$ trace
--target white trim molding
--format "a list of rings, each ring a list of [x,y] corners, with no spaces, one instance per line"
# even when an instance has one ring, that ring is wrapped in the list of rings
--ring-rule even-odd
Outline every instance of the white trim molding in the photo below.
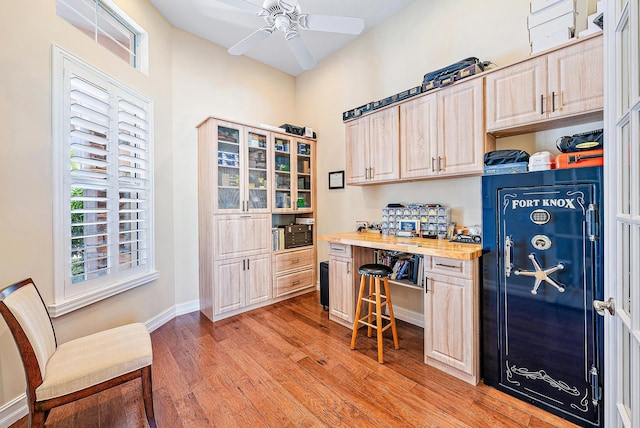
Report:
[[[0,406],[0,427],[8,427],[16,422],[28,414],[28,404],[26,394],[25,392],[6,403]]]

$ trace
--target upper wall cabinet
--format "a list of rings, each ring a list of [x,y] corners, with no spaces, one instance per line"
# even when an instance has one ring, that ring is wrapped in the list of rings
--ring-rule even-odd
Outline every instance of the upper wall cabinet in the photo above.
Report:
[[[529,132],[560,126],[602,120],[604,103],[603,52],[603,39],[601,35],[578,41],[570,45],[510,66],[499,69],[486,75],[486,131],[499,135]]]
[[[346,184],[370,184],[391,181],[397,181],[399,177],[399,106],[394,106],[367,115],[355,120],[346,123]]]
[[[401,179],[417,179],[435,176],[462,175],[483,173],[483,155],[485,151],[493,149],[493,138],[485,135],[484,124],[483,79],[472,79],[441,90],[429,95],[423,96],[402,104],[400,118]]]

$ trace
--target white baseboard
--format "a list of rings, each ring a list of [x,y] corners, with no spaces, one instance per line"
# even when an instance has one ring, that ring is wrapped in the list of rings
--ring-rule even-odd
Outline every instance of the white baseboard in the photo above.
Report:
[[[0,428],[6,428],[28,414],[28,406],[26,394],[23,393],[19,396],[0,406]],[[176,317],[181,315],[199,310],[199,300],[179,304],[168,309],[157,315],[151,319],[145,322],[145,324],[150,332],[155,330]]]
[[[395,318],[402,320],[411,324],[419,326],[424,328],[424,314],[420,312],[411,311],[394,305],[393,308]]]
[[[157,315],[149,320],[146,321],[145,324],[150,332],[155,330],[171,320],[176,317],[181,315],[199,310],[199,300],[195,300],[193,301],[179,304],[168,309]]]
[[[6,403],[0,406],[0,427],[8,427],[28,414],[28,406],[26,394],[25,392]]]

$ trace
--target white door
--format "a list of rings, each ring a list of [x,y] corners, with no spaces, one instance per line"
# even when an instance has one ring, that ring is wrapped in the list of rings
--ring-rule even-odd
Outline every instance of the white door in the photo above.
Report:
[[[640,208],[640,101],[639,26],[640,0],[605,0],[606,7],[605,20],[605,141],[605,223],[606,231],[605,254],[605,298],[615,298],[615,316],[605,314],[605,427],[640,427]]]

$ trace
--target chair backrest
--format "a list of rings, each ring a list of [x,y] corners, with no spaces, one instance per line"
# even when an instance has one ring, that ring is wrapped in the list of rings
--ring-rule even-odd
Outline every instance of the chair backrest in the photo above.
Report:
[[[35,388],[42,382],[47,362],[56,349],[57,345],[52,323],[43,300],[31,278],[29,278],[0,290],[0,312],[5,320],[16,342],[24,364],[30,388]],[[38,366],[40,377],[33,385],[35,379],[30,379],[29,370],[33,370],[35,361]]]

